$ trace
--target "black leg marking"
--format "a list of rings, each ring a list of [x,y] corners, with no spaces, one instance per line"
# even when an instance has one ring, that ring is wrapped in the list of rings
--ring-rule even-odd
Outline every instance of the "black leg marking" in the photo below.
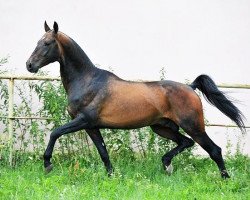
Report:
[[[201,133],[197,134],[192,134],[191,136],[194,140],[195,141],[210,155],[211,159],[215,161],[220,171],[222,178],[230,178],[225,167],[224,161],[222,157],[221,148],[214,143],[208,136],[206,133]]]
[[[61,136],[65,134],[75,132],[84,128],[86,128],[87,123],[85,121],[83,116],[80,116],[78,117],[66,124],[56,129],[51,133],[50,138],[48,145],[44,154],[44,162],[45,172],[48,173],[52,170],[53,167],[50,161],[56,140]]]
[[[109,176],[112,175],[113,171],[113,168],[111,163],[109,157],[104,141],[99,129],[86,129],[86,131],[94,143],[98,151],[103,162],[105,166]]]
[[[177,143],[177,147],[176,147],[168,152],[162,157],[162,161],[164,169],[170,172],[171,172],[171,162],[174,156],[175,156],[185,150],[185,149],[190,147],[194,145],[194,141],[191,139],[179,133],[178,129],[174,130],[170,129],[171,128],[155,125],[150,127],[152,128],[152,130],[159,135],[163,137],[171,140]]]

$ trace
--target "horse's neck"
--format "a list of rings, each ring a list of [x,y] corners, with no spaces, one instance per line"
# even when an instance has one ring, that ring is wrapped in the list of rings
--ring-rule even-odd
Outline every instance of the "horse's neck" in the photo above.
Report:
[[[60,60],[60,72],[63,84],[67,92],[71,84],[78,80],[84,81],[84,77],[88,77],[92,76],[97,69],[85,53],[80,47],[80,46],[71,39],[66,43],[61,43],[63,50],[63,54]]]

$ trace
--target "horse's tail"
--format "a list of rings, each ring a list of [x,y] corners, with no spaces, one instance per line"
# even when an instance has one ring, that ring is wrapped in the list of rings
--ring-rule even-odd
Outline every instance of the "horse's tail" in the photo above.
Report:
[[[190,86],[195,90],[197,87],[203,94],[203,95],[207,101],[216,107],[223,113],[233,121],[234,121],[244,134],[245,130],[244,121],[243,123],[244,116],[240,110],[228,99],[222,91],[220,91],[214,82],[209,76],[205,75],[199,75],[193,82]]]

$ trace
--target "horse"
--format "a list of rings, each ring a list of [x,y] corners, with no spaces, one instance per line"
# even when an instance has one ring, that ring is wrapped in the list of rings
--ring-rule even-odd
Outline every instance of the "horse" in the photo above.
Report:
[[[49,173],[53,168],[51,161],[54,146],[57,139],[63,135],[81,130],[85,130],[92,140],[98,151],[106,169],[108,175],[112,175],[113,169],[100,129],[106,128],[113,129],[131,129],[149,126],[157,134],[165,138],[175,142],[177,146],[162,156],[162,163],[165,170],[169,172],[172,168],[171,160],[178,154],[197,143],[207,152],[212,160],[217,164],[222,178],[228,178],[230,177],[226,169],[220,148],[210,139],[205,130],[204,118],[201,100],[194,89],[199,89],[203,94],[208,102],[209,102],[237,124],[241,131],[245,131],[243,114],[223,92],[219,90],[213,80],[207,75],[199,75],[190,85],[168,80],[149,82],[139,82],[123,80],[111,72],[96,67],[77,43],[67,35],[59,31],[58,23],[54,22],[52,30],[45,21],[44,25],[45,33],[38,42],[35,49],[26,63],[27,70],[32,73],[36,73],[41,68],[53,62],[59,61],[60,67],[60,72],[62,83],[67,94],[68,102],[68,112],[72,119],[71,121],[55,129],[50,135],[49,141],[43,157],[45,172]],[[187,137],[179,132],[181,127],[190,137]]]

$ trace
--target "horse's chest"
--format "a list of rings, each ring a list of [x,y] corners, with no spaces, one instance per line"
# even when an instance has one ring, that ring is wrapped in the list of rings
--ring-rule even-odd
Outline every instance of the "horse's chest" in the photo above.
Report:
[[[94,108],[92,108],[93,106],[92,105],[96,95],[94,92],[87,92],[83,93],[77,92],[79,93],[71,94],[68,97],[68,111],[71,116],[77,116],[77,114],[85,112],[89,112],[87,111],[90,110],[90,106],[92,110]]]

